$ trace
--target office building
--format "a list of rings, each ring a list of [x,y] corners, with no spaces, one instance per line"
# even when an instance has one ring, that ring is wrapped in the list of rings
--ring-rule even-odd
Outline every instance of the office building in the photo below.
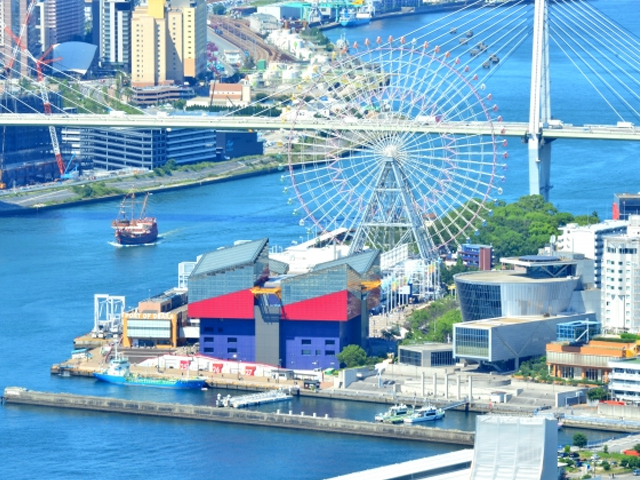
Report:
[[[25,53],[19,48],[14,50],[14,42],[9,31],[18,38],[22,34],[21,41],[36,58],[41,52],[40,37],[37,28],[38,7],[36,6],[29,17],[29,22],[25,25],[25,21],[31,0],[3,0],[0,3],[0,23],[5,27],[0,29],[0,59],[2,64],[8,65],[15,54],[13,69],[23,75],[28,74],[30,61]],[[12,76],[17,77],[17,73]]]
[[[93,162],[94,167],[109,170],[125,168],[143,169],[148,170],[163,166],[167,161],[172,160],[178,165],[190,163],[209,162],[217,161],[216,144],[216,131],[175,128],[170,129],[150,128],[87,128],[80,131],[80,144],[81,158]]]
[[[467,243],[460,246],[458,252],[463,264],[463,265],[480,270],[491,270],[493,266],[492,258],[493,252],[493,247],[486,245],[471,244]]]
[[[121,69],[129,73],[131,66],[130,58],[131,50],[131,17],[134,6],[134,0],[100,0],[100,13],[99,30],[100,28],[99,58],[100,66],[104,68],[108,68]]]
[[[628,235],[610,237],[606,238],[603,257],[602,296],[602,319],[603,329],[607,332],[619,333],[623,332],[640,333],[640,215],[629,215]]]
[[[137,88],[175,84],[182,84],[186,78],[195,78],[206,71],[206,5],[203,0],[148,0],[147,4],[136,7],[132,17],[131,57],[132,65],[132,87]]]
[[[378,251],[370,251],[340,258],[312,266],[309,272],[297,274],[290,273],[286,263],[270,260],[268,239],[254,241],[243,242],[202,255],[189,277],[189,317],[200,321],[200,353],[222,359],[257,362],[293,369],[306,369],[338,367],[337,354],[348,345],[355,344],[365,348],[368,334],[368,311],[376,300],[380,276]]]
[[[604,246],[604,240],[607,236],[624,234],[626,232],[627,222],[622,220],[607,220],[601,223],[590,225],[580,226],[574,223],[568,224],[558,229],[562,232],[555,244],[555,250],[561,254],[566,252],[570,252],[582,254],[589,259],[593,259],[595,263],[594,270],[594,277],[596,289],[601,287],[602,269],[602,257]]]
[[[83,41],[85,34],[85,4],[84,0],[44,0],[40,5],[40,27],[42,50],[46,51],[49,47],[60,43],[72,41]]]

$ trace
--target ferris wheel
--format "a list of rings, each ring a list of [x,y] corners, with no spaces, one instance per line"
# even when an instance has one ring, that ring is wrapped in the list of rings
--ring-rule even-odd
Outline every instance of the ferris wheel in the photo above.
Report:
[[[464,242],[491,212],[494,197],[502,193],[500,169],[506,169],[506,142],[498,139],[501,129],[496,107],[475,74],[447,53],[432,47],[390,38],[385,44],[356,46],[318,71],[311,85],[296,92],[286,118],[294,127],[297,121],[317,125],[315,130],[290,130],[288,145],[288,161],[292,194],[289,201],[301,204],[293,212],[300,217],[299,223],[310,231],[322,233],[344,228],[350,231],[350,254],[368,247],[387,252],[404,243],[425,261],[435,261],[446,245]]]

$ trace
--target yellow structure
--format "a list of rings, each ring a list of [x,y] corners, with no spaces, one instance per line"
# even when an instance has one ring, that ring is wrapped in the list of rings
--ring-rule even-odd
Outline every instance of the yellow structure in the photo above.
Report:
[[[162,0],[148,0],[147,5],[137,6],[133,13],[131,23],[131,61],[132,87],[137,88],[173,84],[182,84],[186,78],[196,78],[205,72],[206,67],[207,15],[205,0],[173,0],[169,2]]]

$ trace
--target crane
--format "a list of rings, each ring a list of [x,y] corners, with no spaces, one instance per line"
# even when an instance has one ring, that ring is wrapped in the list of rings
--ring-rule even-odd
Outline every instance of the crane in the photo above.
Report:
[[[4,71],[4,75],[8,76],[13,67],[15,60],[20,49],[27,50],[22,41],[26,32],[30,19],[32,13],[38,0],[31,0],[26,13],[25,18],[21,26],[19,35],[16,37],[8,25],[4,25],[4,29],[9,36],[13,39],[15,44],[8,62],[5,64]]]

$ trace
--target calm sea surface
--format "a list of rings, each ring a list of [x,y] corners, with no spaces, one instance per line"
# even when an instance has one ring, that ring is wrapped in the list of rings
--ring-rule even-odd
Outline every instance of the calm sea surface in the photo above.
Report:
[[[200,254],[237,240],[269,237],[272,245],[286,246],[306,235],[286,203],[278,173],[183,191],[158,194],[152,197],[153,212],[158,218],[163,240],[151,247],[113,248],[110,222],[118,210],[118,201],[63,209],[20,218],[0,218],[0,388],[14,385],[40,390],[175,402],[211,404],[217,392],[176,392],[148,389],[124,389],[86,379],[50,377],[49,366],[69,357],[73,338],[92,329],[94,293],[126,295],[128,307],[177,283],[177,262],[193,260]],[[9,406],[0,408],[0,479],[44,479],[213,478],[318,479],[455,450],[452,446],[267,429],[263,428]],[[602,142],[558,142],[554,147],[553,200],[561,208],[577,214],[596,210],[606,217],[614,192],[639,191],[635,163],[640,146]],[[295,411],[370,421],[382,407],[350,402],[331,402],[314,399],[295,399],[288,408]],[[494,94],[503,107],[515,113],[514,121],[526,119],[526,85],[508,73],[500,77]],[[511,160],[503,197],[507,202],[527,193],[526,150],[518,145],[510,148]],[[633,0],[610,0],[593,2],[633,32],[639,32],[640,15]],[[380,31],[397,36],[430,20],[428,16],[415,16],[349,30],[349,35],[367,37]],[[474,428],[475,415],[451,412],[439,426],[469,430]],[[529,74],[525,56],[510,69],[523,77]],[[578,124],[580,110],[559,117]],[[576,430],[561,433],[560,443],[565,443]],[[585,432],[592,441],[608,434]],[[337,39],[339,29],[329,33]],[[564,105],[578,105],[575,100]],[[558,73],[558,90],[562,74]]]

